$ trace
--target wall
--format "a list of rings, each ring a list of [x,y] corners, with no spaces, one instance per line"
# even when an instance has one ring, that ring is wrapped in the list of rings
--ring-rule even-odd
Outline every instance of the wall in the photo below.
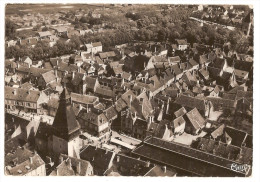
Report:
[[[63,153],[64,154],[68,154],[68,145],[67,141],[64,141],[66,140],[60,138],[56,136],[53,136],[53,145],[52,143],[53,151],[56,155],[57,154]]]

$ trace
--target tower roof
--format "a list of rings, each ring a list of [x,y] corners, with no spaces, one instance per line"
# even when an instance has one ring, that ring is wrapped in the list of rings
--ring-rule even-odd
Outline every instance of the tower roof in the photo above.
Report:
[[[70,140],[72,139],[79,134],[80,126],[77,120],[76,121],[76,117],[71,105],[71,98],[69,93],[65,87],[64,89],[60,96],[59,106],[58,107],[54,121],[52,126],[53,126],[54,135],[55,135],[66,140]]]

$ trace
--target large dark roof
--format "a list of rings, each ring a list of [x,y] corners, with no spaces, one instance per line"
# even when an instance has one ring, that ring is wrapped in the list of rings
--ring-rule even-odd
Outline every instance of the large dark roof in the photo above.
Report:
[[[205,103],[203,99],[192,97],[181,94],[179,97],[177,97],[174,103],[178,104],[184,107],[191,108],[189,109],[197,108],[198,110],[205,111]]]
[[[103,175],[108,168],[114,157],[114,153],[110,151],[100,148],[89,145],[80,153],[80,158],[84,160],[89,161],[93,167],[95,176],[96,175]]]
[[[111,176],[116,173],[118,174],[116,175],[127,176],[143,176],[151,170],[154,166],[155,165],[147,165],[147,162],[130,157],[124,155],[118,154],[114,158],[112,167],[105,173],[109,176]]]
[[[153,137],[147,139],[144,144],[134,150],[132,153],[143,158],[153,161],[157,163],[162,164],[169,166],[175,167],[181,170],[187,171],[200,176],[226,176],[224,177],[231,176],[243,176],[247,175],[243,172],[237,172],[232,170],[230,166],[235,162],[215,155],[211,154],[195,149],[189,147],[184,145],[173,142],[169,142],[162,140],[158,138]]]
[[[71,103],[71,98],[66,88],[65,88],[62,93],[61,93],[59,106],[53,123],[54,134],[66,140],[70,140],[75,135],[79,132],[80,126],[77,120],[76,119],[75,114],[72,108]]]

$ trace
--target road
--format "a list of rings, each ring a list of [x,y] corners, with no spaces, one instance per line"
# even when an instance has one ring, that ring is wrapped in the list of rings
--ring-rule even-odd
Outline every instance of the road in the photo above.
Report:
[[[121,138],[123,142],[134,145],[137,145],[141,143],[143,141],[130,137],[123,134],[120,134],[115,131],[112,131],[112,138],[119,137]]]
[[[72,24],[70,23],[66,23],[64,24],[60,24],[48,25],[47,24],[46,27],[54,27],[61,26],[67,26]],[[35,27],[22,27],[24,28],[19,28],[15,30],[17,31],[30,30],[31,30]],[[42,26],[40,27],[43,28],[45,27],[45,26]]]
[[[194,17],[189,17],[190,19],[203,23],[211,25],[215,25],[220,26],[224,28],[226,28],[233,31],[234,29],[235,31],[235,27],[229,26],[224,25],[213,22],[208,21],[199,19]]]
[[[21,118],[27,120],[31,121],[32,120],[38,121],[45,122],[51,125],[52,125],[54,119],[55,118],[47,115],[40,115],[36,113],[33,113],[21,111],[20,112],[17,110],[6,110],[6,112],[13,115]]]

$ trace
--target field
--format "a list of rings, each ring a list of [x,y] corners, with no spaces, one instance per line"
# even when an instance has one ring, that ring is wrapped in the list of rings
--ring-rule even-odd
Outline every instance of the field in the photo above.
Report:
[[[20,14],[35,13],[39,13],[43,14],[50,13],[57,13],[58,11],[67,10],[78,10],[80,9],[85,10],[89,10],[103,7],[103,5],[99,4],[93,5],[95,4],[88,5],[90,4],[7,4],[6,7],[6,15]],[[111,6],[107,4],[105,7]]]

